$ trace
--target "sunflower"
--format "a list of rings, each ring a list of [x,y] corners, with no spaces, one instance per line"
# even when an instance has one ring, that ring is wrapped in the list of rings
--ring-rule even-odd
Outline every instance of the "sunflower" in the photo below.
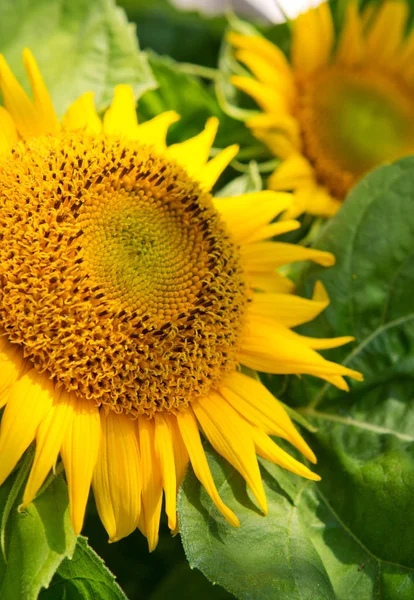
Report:
[[[370,3],[361,14],[355,0],[347,2],[342,28],[336,39],[331,11],[327,2],[300,15],[292,23],[292,41],[290,63],[279,48],[263,37],[230,33],[229,40],[236,49],[236,57],[248,67],[254,76],[233,76],[233,83],[257,102],[263,112],[247,120],[247,124],[281,161],[268,183],[269,189],[294,191],[295,202],[287,213],[287,218],[294,218],[304,212],[325,217],[331,216],[338,210],[348,191],[366,172],[383,163],[414,152],[414,31],[407,33],[408,3],[400,0],[385,1],[377,9]]]
[[[209,469],[199,431],[244,477],[265,514],[266,502],[256,454],[308,479],[320,478],[280,448],[269,435],[285,438],[313,463],[315,456],[293,425],[284,408],[257,379],[240,370],[240,365],[270,373],[304,373],[318,376],[345,390],[344,375],[360,379],[360,374],[322,358],[315,350],[347,343],[352,338],[314,339],[303,337],[289,329],[316,316],[329,303],[323,287],[317,284],[313,301],[292,295],[292,283],[275,270],[283,264],[310,259],[326,267],[334,262],[331,254],[268,240],[273,235],[298,227],[296,221],[271,222],[292,202],[288,194],[267,191],[214,200],[209,191],[238,149],[233,145],[208,160],[218,123],[213,117],[200,134],[179,144],[166,146],[166,130],[179,116],[169,111],[138,125],[132,89],[125,85],[116,87],[112,104],[101,121],[88,92],[75,101],[60,123],[32,53],[25,49],[24,60],[33,93],[32,103],[1,56],[0,81],[5,107],[0,110],[1,151],[0,170],[0,297],[1,347],[0,406],[4,406],[0,436],[0,484],[8,477],[29,445],[35,440],[35,455],[23,497],[22,509],[32,501],[60,454],[65,469],[74,531],[80,533],[91,485],[100,517],[112,542],[139,528],[148,540],[150,550],[156,547],[163,496],[170,529],[176,531],[176,493],[189,462],[218,509],[232,525],[239,526],[238,518],[221,500]]]

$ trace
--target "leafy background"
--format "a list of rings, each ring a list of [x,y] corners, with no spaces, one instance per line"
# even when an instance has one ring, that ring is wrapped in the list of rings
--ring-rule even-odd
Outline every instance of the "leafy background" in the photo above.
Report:
[[[206,445],[211,468],[223,499],[236,511],[243,525],[240,530],[231,529],[224,521],[190,471],[178,499],[182,537],[171,538],[163,519],[159,547],[149,556],[144,538],[138,532],[110,546],[92,500],[89,504],[83,538],[75,544],[68,522],[66,489],[62,475],[23,513],[18,513],[22,484],[31,460],[28,454],[18,471],[0,489],[0,535],[4,554],[0,561],[0,598],[7,600],[36,598],[41,587],[40,600],[121,599],[158,600],[173,597],[223,600],[227,598],[302,600],[412,600],[414,596],[414,518],[412,508],[414,485],[414,317],[411,291],[414,283],[414,159],[409,158],[370,174],[351,194],[340,213],[324,228],[316,245],[337,255],[337,266],[327,270],[315,267],[302,269],[299,280],[300,292],[310,297],[316,279],[325,282],[333,304],[315,321],[302,329],[313,336],[355,335],[355,344],[325,354],[365,373],[365,383],[352,385],[347,395],[310,378],[263,378],[278,398],[295,408],[318,431],[306,434],[318,457],[322,483],[306,482],[264,461],[260,461],[269,504],[269,516],[261,517],[242,479]],[[144,120],[166,109],[176,109],[183,118],[171,128],[170,141],[178,141],[200,130],[208,116],[217,115],[221,122],[216,148],[238,142],[242,152],[219,186],[231,183],[233,190],[257,189],[270,157],[264,147],[252,138],[239,119],[225,113],[223,99],[215,95],[229,65],[222,39],[227,23],[224,18],[206,19],[195,13],[180,13],[163,0],[122,0],[131,24],[112,0],[16,0],[0,0],[0,48],[23,84],[27,85],[20,58],[23,47],[29,45],[39,62],[60,115],[77,95],[92,88],[100,110],[108,106],[114,84],[128,81],[139,99],[138,116]],[[287,24],[265,28],[257,26],[287,51],[290,30]],[[234,100],[244,110],[253,108],[236,96]],[[135,29],[144,52],[139,51]]]

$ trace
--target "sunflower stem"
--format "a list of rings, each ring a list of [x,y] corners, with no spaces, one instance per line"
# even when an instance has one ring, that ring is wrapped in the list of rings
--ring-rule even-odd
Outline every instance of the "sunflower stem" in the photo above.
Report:
[[[182,72],[188,75],[201,77],[205,79],[216,81],[220,75],[220,73],[217,69],[203,66],[190,63],[178,63],[174,66],[178,69],[177,70]]]

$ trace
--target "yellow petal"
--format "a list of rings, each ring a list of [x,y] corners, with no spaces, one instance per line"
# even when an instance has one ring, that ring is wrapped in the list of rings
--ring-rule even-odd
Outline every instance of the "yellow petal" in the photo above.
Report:
[[[257,453],[264,458],[302,477],[315,481],[320,481],[321,477],[311,471],[304,465],[295,459],[282,449],[266,434],[258,429],[253,428],[253,437]]]
[[[173,532],[176,528],[177,523],[176,506],[176,501],[177,487],[175,466],[173,442],[170,429],[164,416],[160,413],[156,413],[154,417],[155,429],[155,448],[160,467],[162,480],[162,485],[164,489],[165,497],[165,508],[168,519],[168,526]]]
[[[273,138],[283,133],[290,140],[294,147],[300,150],[301,144],[300,122],[295,117],[289,114],[279,113],[263,113],[249,118],[246,122],[249,128],[253,129],[256,135],[257,134],[271,149],[274,143]],[[280,149],[280,140],[277,143],[275,155],[284,158],[287,152]]]
[[[285,220],[295,219],[302,215],[304,212],[308,212],[311,205],[312,199],[312,194],[315,187],[306,186],[305,188],[301,188],[294,192],[292,195],[293,200],[290,206],[281,217],[281,220],[287,219]]]
[[[283,406],[267,389],[261,382],[246,375],[238,372],[234,372],[225,378],[220,387],[220,392],[226,399],[241,415],[255,426],[267,433],[281,437],[288,440],[312,462],[316,462],[315,455],[296,429]]]
[[[219,495],[213,480],[201,441],[197,422],[190,407],[187,410],[177,413],[177,421],[181,435],[185,444],[196,476],[200,481],[213,501],[216,506],[231,525],[237,527],[241,524],[236,516],[224,503]]]
[[[281,118],[282,120],[279,128],[271,128],[267,129],[263,127],[252,127],[252,134],[266,145],[274,156],[279,158],[284,161],[293,156],[296,156],[301,150],[301,141],[300,136],[292,135],[294,130],[291,128],[287,127],[287,122],[282,115]],[[282,184],[281,189],[284,190],[294,189],[287,186],[284,189]],[[250,119],[246,121],[247,126],[250,126]],[[273,175],[269,179],[270,182],[273,176]],[[297,128],[297,132],[299,135],[299,130]],[[313,174],[313,170],[311,170],[311,174]],[[274,189],[278,189],[276,186]]]
[[[275,314],[266,317],[257,313],[254,303],[249,305],[248,309],[248,315],[254,322],[261,321],[267,323],[271,320],[274,333],[277,329],[279,339],[284,340],[287,338],[294,340],[310,348],[317,349],[329,349],[338,347],[349,343],[356,339],[352,336],[344,336],[332,338],[313,338],[300,335],[297,333],[292,331],[287,327],[281,323]]]
[[[226,37],[229,43],[238,48],[256,53],[265,59],[274,66],[275,69],[286,71],[290,73],[291,69],[288,61],[284,54],[278,47],[262,36],[247,36],[233,32],[229,32]]]
[[[304,212],[317,216],[327,217],[331,217],[342,207],[342,202],[331,195],[326,188],[315,184],[306,184],[302,187],[300,187],[293,193],[293,202],[282,217],[288,219],[295,218]]]
[[[64,437],[61,450],[68,486],[72,525],[76,535],[80,534],[83,525],[85,510],[91,484],[93,472],[97,463],[101,433],[101,427],[98,409],[92,401],[73,396],[75,399],[73,405],[74,412],[73,417]]]
[[[42,130],[45,133],[56,134],[60,131],[61,125],[54,109],[52,101],[37,64],[30,50],[26,48],[23,52],[23,60],[26,71],[29,78],[33,95],[35,108],[37,113],[38,119],[41,124]]]
[[[102,128],[102,123],[98,116],[94,103],[94,92],[86,92],[77,99],[68,109],[62,120],[62,124],[65,129],[72,130],[84,130],[87,134],[96,135],[100,133]]]
[[[227,225],[236,242],[242,242],[247,239],[270,222],[279,214],[288,208],[293,200],[290,194],[267,191],[260,191],[231,197],[213,198],[214,205]]]
[[[329,62],[330,55],[334,44],[335,35],[334,26],[330,5],[329,0],[327,0],[319,5],[316,9],[319,17],[319,26],[321,34],[321,52],[323,61]]]
[[[295,70],[299,72],[309,73],[315,71],[329,62],[330,55],[334,39],[333,22],[328,2],[325,2],[316,8],[312,8],[297,17],[293,24],[292,49],[292,62]]]
[[[295,287],[293,282],[288,278],[277,272],[272,273],[260,272],[251,272],[247,273],[249,286],[253,289],[271,293],[282,293],[291,294],[294,290]]]
[[[114,92],[114,97],[111,105],[106,112],[103,119],[103,132],[110,135],[122,135],[126,137],[130,137],[137,127],[138,123],[136,112],[136,103],[131,86],[126,84],[116,85]]]
[[[347,4],[343,27],[336,52],[336,61],[347,66],[354,66],[362,63],[364,56],[364,41],[362,24],[359,12],[357,0],[351,0]]]
[[[260,107],[265,111],[273,113],[279,113],[277,112],[288,113],[290,110],[290,99],[285,95],[278,91],[268,84],[265,84],[258,81],[251,77],[241,76],[231,76],[231,83],[239,89],[253,98]]]
[[[23,138],[27,138],[41,135],[44,133],[43,124],[39,118],[37,110],[13,74],[3,56],[4,55],[0,55],[0,86],[3,97],[4,106],[12,118],[16,126],[18,132]]]
[[[5,155],[9,154],[12,148],[18,140],[17,132],[15,124],[11,116],[7,111],[7,110],[0,106],[0,155]]]
[[[302,341],[290,336],[280,339],[280,328],[271,320],[249,318],[242,342],[242,346],[239,355],[239,361],[244,365],[255,370],[275,374],[310,374],[326,380],[343,389],[347,389],[347,385],[342,381],[341,376],[348,376],[359,381],[363,379],[361,374],[344,366],[327,360],[310,348]],[[335,382],[331,378],[335,376]]]
[[[241,247],[241,253],[247,272],[269,272],[279,267],[293,262],[310,260],[325,267],[332,266],[335,262],[334,256],[330,253],[297,245],[279,242],[259,242],[257,243],[247,244]]]
[[[301,342],[311,348],[321,350],[326,349],[330,349],[339,347],[349,343],[356,340],[353,336],[343,336],[332,338],[313,338],[299,335],[291,331],[284,328],[283,334],[286,335],[288,331],[290,336]]]
[[[45,418],[39,426],[36,435],[36,450],[33,464],[25,489],[23,498],[22,507],[27,506],[34,498],[49,472],[56,463],[63,441],[65,435],[73,417],[73,412],[74,400],[73,395],[57,390],[55,396],[52,406]]]
[[[141,458],[142,486],[142,511],[141,515],[142,519],[138,524],[142,532],[147,538],[150,553],[156,548],[159,536],[159,529],[162,501],[162,479],[158,456],[155,450],[155,431],[154,420],[141,415],[137,420]]]
[[[262,317],[273,318],[286,327],[295,327],[299,325],[310,321],[317,317],[329,304],[329,299],[321,282],[317,282],[315,286],[314,299],[311,300],[297,296],[283,294],[256,293],[253,297],[251,307],[252,312],[256,315]]]
[[[199,134],[183,142],[169,146],[166,151],[167,156],[175,160],[192,176],[196,176],[207,162],[210,152],[213,143],[216,135],[219,123],[217,117],[211,117],[207,122],[204,130]]]
[[[388,65],[398,51],[401,44],[404,38],[404,33],[409,11],[408,3],[400,0],[386,1],[380,7],[366,36],[366,57],[376,62],[383,62]]]
[[[272,223],[260,229],[248,239],[249,243],[261,241],[271,238],[273,238],[277,236],[300,228],[302,224],[298,221],[294,220],[285,220],[276,223]]]
[[[51,381],[46,377],[37,373],[34,368],[15,383],[11,389],[1,422],[0,439],[0,485],[5,481],[35,437],[37,428],[51,409],[54,396],[54,387]]]
[[[285,95],[289,101],[292,101],[295,95],[295,87],[292,75],[288,70],[277,70],[272,63],[255,52],[241,50],[236,53],[236,57],[239,61],[244,63],[258,80],[263,83],[271,86],[281,94]]]
[[[201,168],[197,175],[197,179],[204,190],[210,191],[218,179],[225,169],[235,157],[238,153],[239,149],[239,145],[235,144],[224,149],[220,152],[206,164]]]
[[[135,422],[127,416],[110,411],[107,415],[102,410],[100,414],[101,424],[101,443],[97,462],[92,481],[94,494],[99,515],[111,542],[115,542],[127,536],[137,528],[141,507],[141,470]]]
[[[188,453],[180,432],[175,415],[165,415],[165,419],[169,428],[173,446],[175,466],[176,477],[177,491],[183,480],[188,466],[189,460]]]
[[[275,171],[268,180],[268,185],[270,189],[277,190],[288,191],[297,189],[298,187],[311,186],[315,186],[315,176],[314,169],[306,158],[299,154],[293,154],[286,159]]]
[[[166,149],[166,138],[169,127],[175,122],[180,119],[179,115],[174,111],[167,111],[157,116],[150,120],[138,125],[138,126],[134,133],[133,138],[141,143],[150,145],[154,147],[156,151],[161,152]]]
[[[253,442],[251,436],[249,425],[224,399],[214,392],[210,392],[207,397],[199,399],[192,404],[194,412],[206,436],[216,451],[228,461],[245,479],[252,491],[259,505],[265,514],[267,513],[267,503]]]
[[[27,370],[29,370],[29,363],[24,359],[22,349],[17,345],[9,343],[5,337],[0,337],[0,408],[2,408],[7,402],[11,388],[24,373]]]

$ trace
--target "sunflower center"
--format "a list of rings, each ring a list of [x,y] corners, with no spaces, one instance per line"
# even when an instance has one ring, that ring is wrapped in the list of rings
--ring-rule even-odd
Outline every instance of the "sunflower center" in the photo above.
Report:
[[[26,356],[40,372],[46,372],[57,384],[119,412],[135,416],[182,409],[194,398],[204,394],[235,365],[246,300],[246,292],[239,254],[214,208],[210,197],[177,165],[153,154],[150,148],[101,137],[95,138],[73,133],[63,133],[59,136],[37,138],[17,145],[11,156],[0,164],[0,316],[3,332],[11,342],[21,346]]]
[[[335,66],[323,71],[312,80],[302,82],[298,114],[302,129],[305,153],[313,162],[321,183],[325,184],[336,197],[343,198],[354,183],[365,173],[378,165],[398,158],[414,150],[414,92],[401,82],[386,74],[367,70],[349,71]]]

